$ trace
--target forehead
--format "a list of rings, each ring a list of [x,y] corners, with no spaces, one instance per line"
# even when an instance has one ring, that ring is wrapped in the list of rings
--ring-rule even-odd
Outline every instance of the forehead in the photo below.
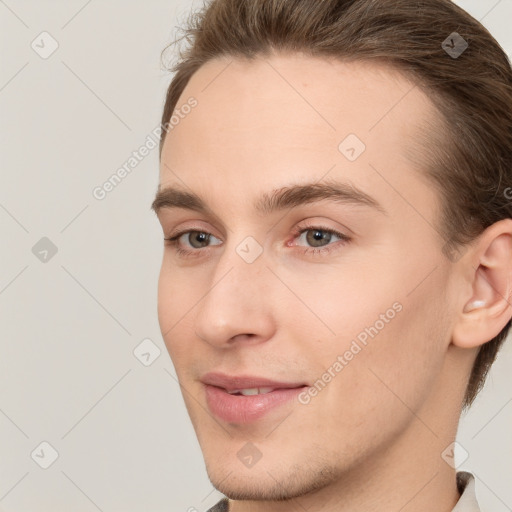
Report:
[[[183,182],[205,196],[211,193],[239,195],[238,207],[247,204],[247,195],[287,182],[292,177],[299,181],[321,180],[325,176],[352,182],[369,188],[382,187],[383,174],[397,185],[411,189],[403,180],[405,171],[413,166],[405,157],[408,146],[415,143],[415,131],[425,119],[435,119],[435,109],[421,89],[393,69],[374,62],[346,62],[292,54],[245,60],[229,58],[215,59],[202,66],[192,77],[177,103],[175,113],[192,97],[198,102],[196,107],[179,116],[180,121],[168,132],[163,149],[160,173],[161,186]],[[355,144],[358,159],[351,160],[342,152]],[[419,179],[409,171],[409,181]]]

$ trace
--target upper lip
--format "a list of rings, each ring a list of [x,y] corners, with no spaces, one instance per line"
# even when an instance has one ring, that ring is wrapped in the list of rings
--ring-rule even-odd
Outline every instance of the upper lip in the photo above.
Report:
[[[211,372],[204,375],[200,380],[205,384],[220,387],[228,391],[232,391],[244,389],[248,389],[268,387],[276,389],[293,388],[301,387],[308,385],[303,382],[286,382],[274,380],[256,376],[245,375],[235,376],[231,376],[216,372]]]

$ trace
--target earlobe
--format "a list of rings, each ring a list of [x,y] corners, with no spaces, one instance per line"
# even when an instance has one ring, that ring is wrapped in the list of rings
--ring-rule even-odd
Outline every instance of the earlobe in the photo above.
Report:
[[[471,294],[463,303],[460,313],[452,333],[452,343],[462,348],[471,348],[480,346],[493,339],[506,325],[512,316],[511,292],[512,278],[512,219],[504,219],[487,228],[480,237],[479,241],[466,259],[459,261],[460,265],[470,265],[469,271],[464,275],[469,275],[471,280]]]

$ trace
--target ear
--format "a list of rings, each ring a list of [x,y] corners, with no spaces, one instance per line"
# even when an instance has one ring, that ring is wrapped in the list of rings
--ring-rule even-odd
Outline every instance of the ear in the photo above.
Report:
[[[462,272],[467,288],[463,293],[457,318],[452,335],[452,343],[458,347],[469,348],[480,346],[493,339],[505,326],[512,316],[511,294],[512,290],[512,219],[503,219],[488,227],[479,237],[468,252],[456,263],[463,266]]]

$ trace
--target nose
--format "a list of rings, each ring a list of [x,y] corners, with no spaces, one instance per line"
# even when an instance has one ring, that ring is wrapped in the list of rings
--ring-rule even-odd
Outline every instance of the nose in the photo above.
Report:
[[[266,265],[266,260],[263,253],[256,260],[244,259],[245,255],[234,247],[227,247],[220,257],[206,289],[204,297],[194,309],[195,318],[193,323],[197,337],[213,346],[228,348],[240,342],[255,344],[263,342],[271,338],[274,332],[275,324],[273,316],[272,281],[276,281],[275,277]]]

